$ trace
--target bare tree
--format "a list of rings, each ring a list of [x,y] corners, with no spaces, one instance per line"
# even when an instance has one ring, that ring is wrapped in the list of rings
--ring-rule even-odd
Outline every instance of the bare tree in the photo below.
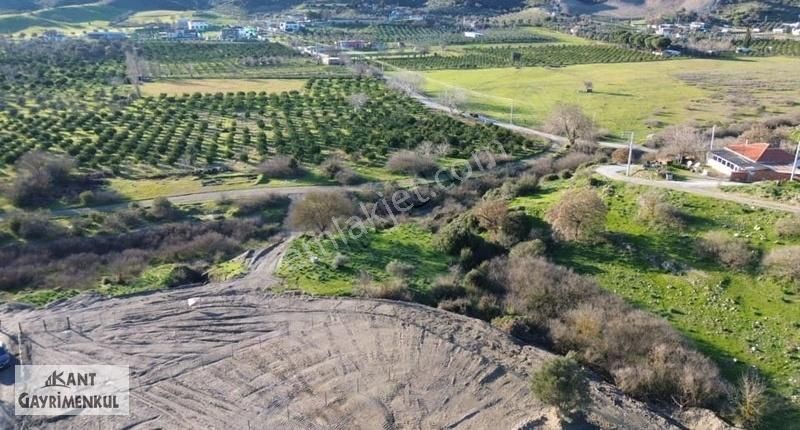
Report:
[[[593,120],[586,115],[580,106],[572,104],[558,104],[552,110],[549,117],[545,123],[545,129],[549,132],[566,138],[570,146],[574,145],[580,140],[592,142],[596,139],[597,129]]]
[[[369,101],[369,97],[363,92],[359,92],[349,96],[348,99],[349,104],[353,107],[354,111],[358,111],[362,109],[365,104]]]
[[[389,87],[405,93],[409,95],[417,94],[421,89],[424,83],[424,78],[417,73],[411,72],[400,72],[389,77],[388,82]]]
[[[142,75],[142,67],[140,59],[134,48],[125,51],[125,55],[126,75],[134,89],[137,96],[141,96],[141,92],[140,87]]]
[[[481,202],[473,209],[473,213],[481,227],[491,232],[495,232],[501,229],[506,224],[509,214],[508,207],[505,201],[498,199],[491,200],[486,200]]]
[[[698,157],[707,149],[702,134],[692,127],[688,126],[671,126],[664,130],[661,135],[663,146],[659,151],[659,155],[663,157],[671,157],[681,163],[688,157]]]
[[[557,204],[552,207],[547,214],[547,218],[550,223],[557,238],[570,241],[593,242],[598,240],[600,235],[604,232],[607,212],[607,207],[594,190],[585,188],[566,193]]]
[[[438,102],[443,105],[449,108],[451,113],[452,113],[459,109],[468,99],[466,94],[463,90],[456,88],[452,89],[447,89],[440,93],[437,97]]]
[[[350,216],[356,211],[353,203],[343,192],[313,192],[307,194],[302,200],[292,204],[288,216],[288,220],[291,227],[299,230],[314,231],[321,233],[330,228],[335,219]]]

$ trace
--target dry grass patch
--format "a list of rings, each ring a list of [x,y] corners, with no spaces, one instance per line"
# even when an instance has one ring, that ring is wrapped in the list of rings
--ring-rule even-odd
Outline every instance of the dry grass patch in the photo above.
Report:
[[[177,80],[167,80],[143,84],[142,91],[145,96],[157,96],[163,93],[170,95],[190,94],[197,92],[203,93],[251,92],[282,92],[302,89],[306,81],[302,79],[181,79]]]

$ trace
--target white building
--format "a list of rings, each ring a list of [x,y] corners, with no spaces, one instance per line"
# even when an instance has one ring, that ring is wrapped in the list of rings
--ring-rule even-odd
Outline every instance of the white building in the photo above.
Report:
[[[209,26],[209,22],[202,20],[197,20],[191,19],[193,20],[189,20],[187,24],[188,24],[187,29],[190,30],[197,31],[201,32],[207,30]]]
[[[484,37],[484,34],[479,32],[473,31],[466,31],[463,33],[464,37],[475,39],[481,38]]]
[[[696,21],[689,24],[689,28],[694,31],[704,30],[706,25],[704,22],[703,22]]]
[[[280,30],[286,32],[291,33],[300,31],[302,29],[302,25],[299,23],[295,21],[283,21],[285,22],[281,22],[279,26]]]

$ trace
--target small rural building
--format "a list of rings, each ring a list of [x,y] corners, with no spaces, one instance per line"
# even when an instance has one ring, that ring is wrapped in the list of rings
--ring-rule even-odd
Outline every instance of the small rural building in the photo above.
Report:
[[[298,32],[302,30],[302,26],[299,22],[295,21],[285,21],[280,23],[279,27],[281,31],[285,32],[290,33]]]
[[[483,33],[474,31],[466,31],[462,34],[467,38],[476,39],[481,38],[485,36]]]
[[[126,34],[121,32],[101,31],[88,32],[87,36],[89,39],[96,40],[113,41],[120,40],[124,40],[128,38]]]
[[[327,54],[319,54],[318,57],[321,63],[325,65],[342,65],[343,63],[342,59],[340,57]]]
[[[696,21],[689,23],[689,26],[690,30],[695,31],[700,31],[705,30],[706,25],[705,22]]]
[[[359,39],[354,39],[352,40],[341,40],[336,43],[336,47],[341,50],[354,49],[360,50],[365,49],[369,47],[369,42]]]
[[[204,20],[190,19],[179,19],[176,23],[176,28],[178,29],[202,32],[207,30],[209,26],[208,22]]]
[[[711,151],[708,161],[709,167],[718,172],[729,177],[732,181],[753,182],[767,180],[785,180],[790,178],[794,156],[783,149],[771,147],[768,143],[750,143],[730,145],[722,149]]]

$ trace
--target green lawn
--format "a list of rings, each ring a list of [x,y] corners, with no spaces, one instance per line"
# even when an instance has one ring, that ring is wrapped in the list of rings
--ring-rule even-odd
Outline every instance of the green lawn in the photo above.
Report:
[[[292,242],[276,273],[286,282],[286,287],[292,289],[296,288],[312,294],[333,295],[348,295],[352,293],[354,284],[362,271],[368,272],[376,280],[384,280],[388,278],[385,268],[390,261],[395,260],[411,264],[416,268],[410,282],[411,289],[424,294],[436,276],[446,272],[450,262],[450,258],[434,249],[432,242],[433,236],[430,232],[415,224],[402,224],[389,229],[378,231],[372,231],[355,240],[348,237],[346,243],[339,235],[337,241],[327,238],[320,240],[321,247],[311,238],[305,235]],[[337,253],[345,256],[349,261],[338,269],[333,267],[333,261]],[[311,256],[316,256],[317,261]]]
[[[603,287],[620,295],[632,303],[664,317],[696,343],[698,347],[716,360],[726,376],[733,380],[749,365],[755,365],[787,398],[800,393],[800,298],[792,287],[756,273],[734,272],[698,258],[693,247],[698,236],[705,231],[720,230],[748,239],[752,246],[763,252],[781,243],[775,236],[772,225],[785,214],[674,192],[670,194],[670,201],[690,215],[688,229],[683,233],[673,231],[659,232],[635,220],[637,198],[645,189],[616,183],[608,185],[605,199],[610,209],[607,223],[609,241],[599,245],[561,244],[552,252],[555,261],[595,278]],[[544,192],[537,196],[517,199],[513,204],[541,217],[566,189],[567,183],[545,183]],[[775,428],[785,428],[789,418],[775,416]],[[681,268],[677,273],[665,269],[664,263]]]
[[[466,109],[508,121],[513,101],[515,123],[537,126],[544,121],[554,105],[560,103],[578,103],[604,128],[615,134],[632,130],[641,138],[669,124],[695,122],[699,125],[749,120],[774,114],[800,111],[796,101],[800,94],[800,87],[791,83],[800,63],[800,59],[785,56],[742,60],[682,60],[636,63],[581,65],[553,68],[508,68],[473,70],[446,70],[425,72],[426,92],[435,96],[451,86],[466,89],[469,97]],[[585,80],[594,83],[594,93],[588,94],[583,91]]]

